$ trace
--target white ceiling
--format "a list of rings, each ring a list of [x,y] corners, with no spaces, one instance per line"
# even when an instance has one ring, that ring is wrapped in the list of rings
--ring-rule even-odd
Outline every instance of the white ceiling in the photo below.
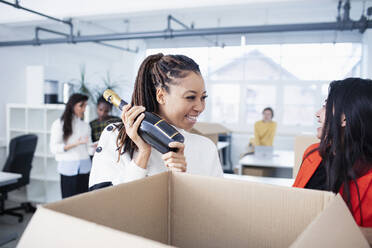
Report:
[[[19,2],[21,6],[27,8],[52,16],[59,18],[91,16],[108,16],[113,14],[117,14],[141,12],[147,12],[163,10],[174,10],[181,9],[213,6],[236,5],[246,4],[253,5],[264,5],[268,6],[272,3],[278,4],[279,3],[317,2],[321,3],[328,2],[337,2],[337,0],[191,0],[187,1],[183,0],[126,0],[122,1],[116,0],[66,0],[62,1],[52,0],[20,0]],[[7,23],[39,20],[43,19],[42,17],[26,12],[0,2],[0,23]],[[13,0],[7,0],[8,2],[12,3],[16,2]]]
[[[178,0],[126,0],[122,1],[116,0],[66,0],[62,1],[50,0],[21,0],[19,5],[60,19],[73,17],[75,35],[80,30],[82,35],[94,35],[121,32],[141,32],[154,30],[158,31],[166,28],[167,15],[171,14],[187,25],[194,23],[196,28],[243,26],[298,23],[331,22],[336,20],[338,0],[197,0],[182,1]],[[0,41],[19,40],[29,40],[34,38],[36,25],[62,32],[68,32],[68,26],[22,10],[0,3]],[[362,10],[363,1],[366,7],[372,6],[372,0],[351,0],[351,19],[359,20]],[[40,38],[51,38],[57,36],[43,32]],[[182,29],[182,27],[172,22],[172,29]],[[6,1],[14,3],[14,0],[6,0]]]

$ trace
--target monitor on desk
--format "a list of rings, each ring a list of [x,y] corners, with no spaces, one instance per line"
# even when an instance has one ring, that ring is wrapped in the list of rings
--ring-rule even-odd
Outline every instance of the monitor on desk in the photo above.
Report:
[[[258,157],[272,157],[273,155],[273,147],[271,146],[255,146],[254,155]]]

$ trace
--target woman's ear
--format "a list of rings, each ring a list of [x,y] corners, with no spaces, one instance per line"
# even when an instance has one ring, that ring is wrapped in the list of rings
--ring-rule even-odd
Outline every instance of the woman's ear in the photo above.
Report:
[[[165,104],[165,93],[163,88],[157,88],[156,91],[156,98],[158,103],[162,105]]]
[[[341,127],[345,127],[346,125],[346,117],[343,113],[341,117],[342,118],[341,125]]]

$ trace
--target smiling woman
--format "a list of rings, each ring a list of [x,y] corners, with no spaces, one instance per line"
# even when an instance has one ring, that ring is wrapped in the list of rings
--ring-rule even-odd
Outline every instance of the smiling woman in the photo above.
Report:
[[[159,100],[159,114],[164,117],[170,123],[178,127],[186,130],[190,130],[196,122],[199,114],[203,112],[205,107],[206,92],[203,79],[199,73],[191,72],[181,80],[174,80],[177,85],[170,85],[169,92],[163,90],[159,90],[157,97]]]
[[[130,181],[163,172],[169,169],[194,174],[210,176],[222,176],[223,174],[216,147],[213,142],[204,137],[186,132],[196,124],[198,116],[205,110],[205,100],[207,96],[205,85],[198,66],[191,58],[181,55],[169,55],[157,54],[148,56],[141,65],[135,83],[131,104],[125,105],[122,114],[122,123],[112,124],[105,129],[101,135],[93,162],[92,170],[89,184],[91,190]],[[168,147],[176,148],[178,152],[168,152],[163,155],[146,143],[138,134],[138,128],[144,117],[145,110],[156,114],[173,126],[185,137],[185,143],[171,142]]]
[[[317,111],[316,116],[320,125],[317,130],[318,137],[321,141],[320,144],[315,144],[309,147],[305,152],[302,164],[294,184],[295,187],[323,190],[331,191],[342,195],[358,225],[368,227],[372,227],[372,131],[372,80],[356,78],[348,78],[340,81],[333,81],[330,85],[327,100],[321,109]]]

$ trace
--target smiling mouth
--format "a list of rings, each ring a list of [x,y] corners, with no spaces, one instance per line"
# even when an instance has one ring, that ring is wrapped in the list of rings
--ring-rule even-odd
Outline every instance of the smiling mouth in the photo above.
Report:
[[[194,116],[186,115],[186,117],[189,121],[194,122],[196,122],[198,117],[199,116]]]

